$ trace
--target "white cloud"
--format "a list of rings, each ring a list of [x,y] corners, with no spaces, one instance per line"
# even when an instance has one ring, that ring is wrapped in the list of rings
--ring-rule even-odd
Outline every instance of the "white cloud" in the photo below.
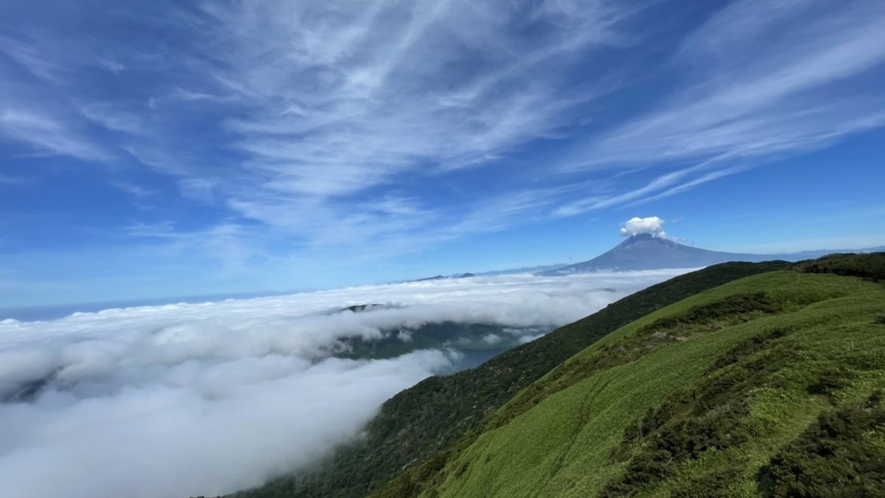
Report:
[[[597,47],[621,43],[617,25],[631,12],[603,1],[581,3],[553,1],[527,4],[498,1],[487,4],[457,0],[434,2],[415,0],[393,4],[339,0],[323,3],[297,3],[269,0],[247,4],[222,2],[203,5],[203,15],[186,19],[204,25],[212,40],[205,58],[211,62],[218,94],[235,95],[242,117],[226,120],[226,128],[240,138],[233,144],[248,158],[242,165],[250,182],[223,185],[231,207],[246,216],[277,226],[290,225],[307,206],[345,224],[352,205],[347,197],[372,189],[401,182],[404,176],[435,174],[494,161],[537,138],[552,136],[570,120],[575,108],[595,97],[591,88],[567,88],[566,72],[592,54]],[[429,217],[404,219],[406,226],[391,225],[387,219],[370,219],[364,224],[411,234],[415,224],[427,226]],[[529,41],[517,33],[532,26],[535,36]]]
[[[20,39],[5,36],[0,38],[0,53],[4,54],[37,78],[50,81],[58,81],[63,70],[63,65],[58,63],[56,59],[48,54],[52,49],[39,41],[44,37],[27,36]]]
[[[138,135],[143,135],[147,133],[146,125],[140,117],[123,109],[118,108],[111,104],[107,103],[80,104],[79,108],[84,118],[110,131]]]
[[[832,145],[847,136],[885,125],[885,101],[877,88],[862,85],[850,86],[852,81],[885,63],[885,3],[860,0],[843,2],[742,0],[730,3],[684,40],[671,64],[679,70],[680,89],[651,110],[588,142],[587,146],[577,149],[564,169],[574,171],[617,169],[632,171],[653,168],[665,170],[646,186],[572,202],[559,210],[560,216],[619,205],[633,205],[683,192],[694,187],[790,155],[805,153]]]
[[[0,403],[0,477],[6,494],[20,498],[59,496],[98,498],[120,496],[160,498],[222,493],[259,484],[270,476],[313,462],[336,444],[354,436],[385,399],[425,377],[450,366],[453,357],[439,351],[418,351],[392,360],[354,361],[331,358],[327,352],[336,339],[347,336],[375,337],[383,327],[419,325],[431,321],[481,322],[506,326],[501,333],[518,342],[591,313],[626,294],[674,275],[672,271],[543,278],[526,275],[448,280],[353,288],[268,298],[108,310],[46,322],[0,321],[0,391],[8,395],[28,381],[49,380],[34,401]],[[347,305],[377,302],[401,305],[357,313],[332,311]],[[485,336],[487,344],[500,343],[502,335]]]
[[[70,101],[78,96],[71,94],[76,71],[98,64],[82,36],[67,37],[58,32],[37,27],[27,22],[8,24],[4,35],[0,37],[0,139],[16,141],[32,149],[31,155],[68,157],[90,162],[106,163],[115,159],[112,149],[91,136],[81,113]],[[105,113],[104,118],[108,123],[120,125],[125,120]]]
[[[81,134],[66,124],[64,120],[46,113],[6,106],[0,95],[0,137],[15,140],[26,144],[39,153],[68,156],[88,161],[106,161],[111,157],[104,151],[92,143]]]
[[[829,15],[821,15],[820,11],[805,24],[797,22],[815,2],[780,2],[790,15],[776,16],[760,23],[771,2],[747,0],[731,4],[686,41],[679,61],[685,65],[695,65],[699,84],[689,87],[659,111],[617,130],[602,142],[600,152],[606,153],[605,160],[640,161],[727,155],[751,158],[785,152],[812,149],[846,134],[879,124],[885,119],[885,102],[874,93],[837,93],[822,103],[813,91],[862,73],[885,62],[885,55],[880,48],[885,42],[885,6],[878,2],[855,1],[825,9]],[[744,31],[741,27],[759,22],[756,30]],[[770,37],[775,32],[779,32],[779,38]]]
[[[373,245],[379,254],[396,255],[468,233],[493,231],[538,220],[651,202],[742,171],[774,159],[830,145],[848,135],[885,125],[885,100],[858,77],[881,66],[885,11],[880,2],[853,0],[845,2],[740,0],[728,4],[682,40],[658,48],[673,59],[641,77],[672,80],[673,93],[655,97],[647,111],[630,118],[631,109],[613,113],[611,125],[584,130],[611,91],[628,91],[636,83],[636,53],[646,51],[640,28],[647,3],[592,1],[487,2],[406,0],[401,2],[337,0],[316,3],[261,0],[246,3],[220,0],[177,9],[139,4],[106,15],[127,17],[144,43],[135,44],[99,29],[89,41],[75,35],[82,27],[26,25],[1,38],[0,134],[44,153],[95,161],[139,162],[175,179],[182,196],[227,211],[209,224],[245,223],[267,239],[296,239],[292,253],[304,258],[303,248]],[[533,140],[572,138],[563,142],[565,160],[554,146],[543,161],[532,157]],[[461,170],[481,167],[498,168],[501,181],[481,184]],[[97,102],[93,79],[117,91]],[[167,31],[182,42],[173,47],[154,37]],[[152,76],[124,89],[121,80],[144,73]],[[548,160],[568,171],[577,175],[551,175]],[[391,201],[409,205],[410,210],[384,210]]]
[[[621,236],[628,237],[643,234],[651,234],[657,237],[665,237],[665,233],[663,229],[664,220],[656,216],[643,218],[635,217],[629,220],[621,227],[620,232]]]

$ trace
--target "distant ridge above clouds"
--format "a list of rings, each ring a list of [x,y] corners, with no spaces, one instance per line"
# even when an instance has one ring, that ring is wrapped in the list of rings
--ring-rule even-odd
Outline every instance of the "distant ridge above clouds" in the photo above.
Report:
[[[438,275],[431,277],[422,278],[406,281],[409,282],[421,282],[439,280],[445,280],[465,278],[509,275],[524,274],[534,274],[539,275],[544,272],[548,272],[554,270],[567,266],[566,262],[558,264],[553,264],[514,268],[509,268],[501,270],[495,270],[472,273],[462,273],[450,275]]]

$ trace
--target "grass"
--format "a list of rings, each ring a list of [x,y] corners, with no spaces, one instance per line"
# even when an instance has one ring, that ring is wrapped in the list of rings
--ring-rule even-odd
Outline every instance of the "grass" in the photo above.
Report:
[[[828,267],[769,273],[736,281],[662,308],[602,338],[534,383],[451,447],[426,464],[412,469],[375,495],[381,497],[661,496],[834,496],[818,485],[819,494],[794,494],[818,473],[822,458],[807,447],[838,420],[843,412],[861,421],[856,434],[875,429],[850,408],[869,401],[876,388],[885,384],[885,329],[879,321],[885,301],[885,289],[877,283],[837,275],[845,266],[863,270],[845,258]],[[871,448],[848,433],[838,435],[857,458],[882,446],[877,438]],[[883,478],[877,467],[868,465],[870,475]],[[832,470],[847,479],[844,470]]]

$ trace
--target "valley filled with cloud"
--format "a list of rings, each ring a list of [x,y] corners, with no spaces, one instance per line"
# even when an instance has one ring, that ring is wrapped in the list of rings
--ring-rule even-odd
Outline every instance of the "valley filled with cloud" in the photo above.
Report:
[[[680,269],[626,273],[604,273],[558,277],[515,275],[437,280],[351,288],[290,295],[208,303],[110,309],[94,313],[76,313],[60,320],[28,322],[0,320],[0,480],[7,495],[22,498],[45,496],[96,498],[123,496],[160,498],[219,494],[261,484],[267,478],[316,461],[336,445],[355,437],[385,399],[427,377],[456,369],[461,355],[457,347],[416,350],[388,359],[345,358],[339,354],[351,338],[370,342],[383,336],[385,331],[400,330],[399,340],[418,343],[422,326],[433,323],[486,324],[500,331],[480,338],[488,344],[518,344],[592,313],[627,294],[676,275]]]

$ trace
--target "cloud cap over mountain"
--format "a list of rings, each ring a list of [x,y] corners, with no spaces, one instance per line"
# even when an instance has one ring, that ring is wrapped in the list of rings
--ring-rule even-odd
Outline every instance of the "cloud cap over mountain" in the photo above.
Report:
[[[625,237],[629,237],[641,234],[650,234],[659,237],[665,237],[665,233],[663,229],[664,220],[656,216],[642,218],[638,217],[632,218],[622,225],[620,232],[621,236]]]

